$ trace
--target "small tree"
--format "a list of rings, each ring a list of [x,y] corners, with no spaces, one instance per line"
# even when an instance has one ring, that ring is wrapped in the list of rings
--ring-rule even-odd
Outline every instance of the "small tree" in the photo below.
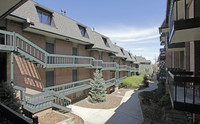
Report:
[[[15,97],[15,93],[14,89],[10,83],[2,82],[0,84],[0,102],[1,102],[10,108],[19,113],[21,113],[21,109],[20,111],[21,105],[18,98]]]
[[[102,77],[103,75],[101,74],[103,73],[98,70],[96,70],[96,72],[94,74],[94,81],[93,79],[90,83],[91,87],[91,89],[89,93],[89,99],[92,103],[96,103],[105,102],[106,100],[105,93],[106,95],[105,81]]]

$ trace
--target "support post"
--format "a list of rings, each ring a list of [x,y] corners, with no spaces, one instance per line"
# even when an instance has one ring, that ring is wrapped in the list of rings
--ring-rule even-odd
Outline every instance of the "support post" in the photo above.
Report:
[[[11,73],[10,71],[11,77],[11,81],[10,79],[11,83],[14,83],[14,54],[15,53],[11,52],[11,64],[10,62],[11,66],[11,71],[10,69]]]

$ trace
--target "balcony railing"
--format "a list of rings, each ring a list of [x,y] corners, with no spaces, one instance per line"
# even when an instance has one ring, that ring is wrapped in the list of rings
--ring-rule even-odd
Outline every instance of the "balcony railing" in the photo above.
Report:
[[[117,86],[122,83],[123,83],[123,81],[126,77],[127,79],[127,76],[123,76],[125,77],[122,77],[117,80],[115,85]]]
[[[93,65],[92,63],[93,68],[102,68],[102,65],[103,61],[101,60],[97,60],[93,59]]]
[[[161,48],[160,51],[162,53],[164,53],[166,50],[166,48]]]
[[[102,69],[105,70],[115,70],[117,65],[117,63],[115,62],[103,62],[102,65]]]
[[[58,93],[63,95],[67,95],[80,91],[87,89],[91,88],[90,87],[90,83],[91,79],[85,79],[87,80],[82,80],[69,83],[67,83],[59,85],[49,87],[42,89],[45,91],[53,91],[58,92]]]
[[[65,107],[71,103],[71,100],[63,95],[53,91],[47,91],[43,92],[33,95],[26,93],[25,94],[25,89],[18,86],[14,86],[15,92],[16,90],[17,96],[15,97],[19,97],[20,100],[22,105],[23,105],[23,108],[32,113],[35,113],[43,110],[49,108],[54,107],[62,109],[66,111],[72,111],[70,110],[72,109]]]
[[[115,85],[116,81],[116,78],[113,78],[105,81],[106,87],[107,88]]]
[[[171,98],[172,105],[175,109],[180,110],[186,111],[194,113],[200,113],[200,81],[200,77],[194,77],[193,73],[192,72],[178,71],[168,71],[167,76],[167,80],[169,87],[170,98]]]
[[[60,55],[52,54],[47,54],[47,63],[46,67],[48,68],[49,66],[49,68],[62,67],[85,67],[92,66],[92,64],[93,58],[91,57],[75,56]]]

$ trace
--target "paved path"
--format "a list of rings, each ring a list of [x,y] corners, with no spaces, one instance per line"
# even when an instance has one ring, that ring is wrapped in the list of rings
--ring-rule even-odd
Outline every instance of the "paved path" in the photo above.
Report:
[[[156,79],[155,81],[150,83],[150,87],[142,90],[137,91],[139,90],[133,91],[133,90],[126,92],[124,97],[123,98],[119,107],[111,109],[93,109],[80,107],[73,105],[68,106],[71,108],[72,108],[72,113],[73,113],[79,116],[83,119],[85,124],[105,124],[103,123],[110,124],[141,124],[143,121],[143,114],[141,109],[140,102],[137,94],[143,91],[149,91],[153,90],[157,88],[157,83]]]

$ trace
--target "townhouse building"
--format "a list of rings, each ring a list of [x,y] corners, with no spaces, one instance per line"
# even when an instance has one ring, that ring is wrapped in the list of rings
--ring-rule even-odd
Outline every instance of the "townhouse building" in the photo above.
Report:
[[[31,0],[28,1],[6,16],[0,20],[0,81],[4,81],[11,82],[16,90],[26,113],[29,113],[30,115],[38,113],[45,110],[52,109],[53,107],[68,111],[72,110],[66,107],[67,105],[88,96],[90,86],[90,81],[94,78],[93,74],[97,68],[102,71],[103,77],[106,82],[107,94],[118,88],[122,83],[123,79],[134,74],[138,73],[139,64],[131,53],[118,46],[113,44],[109,38],[74,20],[67,17]]]
[[[190,112],[194,114],[193,119],[195,121],[199,120],[194,118],[200,113],[200,97],[199,68],[199,62],[200,58],[199,53],[199,43],[200,37],[199,32],[200,20],[199,22],[200,13],[199,8],[200,10],[200,5],[199,0],[168,0],[167,3],[166,16],[164,20],[159,29],[160,33],[160,44],[164,47],[160,49],[159,63],[160,67],[160,73],[162,73],[163,79],[166,79],[167,89],[170,95],[172,106],[174,109],[186,111]]]

